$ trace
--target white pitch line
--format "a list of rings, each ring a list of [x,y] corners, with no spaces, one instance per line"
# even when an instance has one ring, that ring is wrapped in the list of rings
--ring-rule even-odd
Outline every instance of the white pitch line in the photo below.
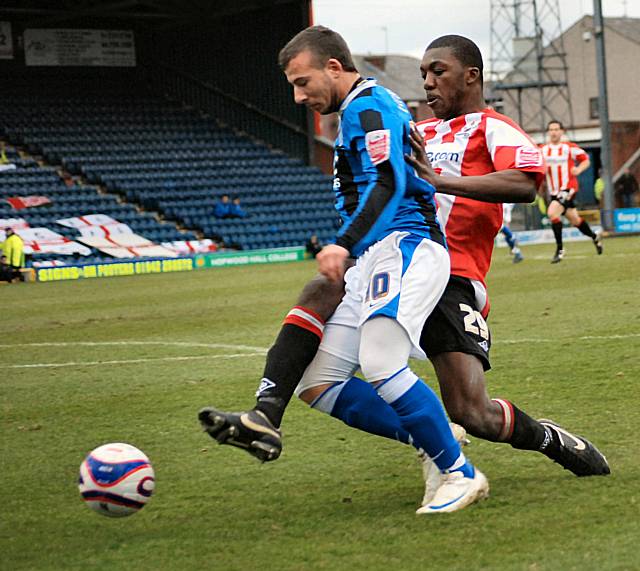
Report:
[[[267,352],[266,348],[241,345],[214,343],[171,342],[165,341],[121,341],[99,342],[86,342],[79,341],[75,342],[44,342],[11,344],[0,344],[0,348],[23,347],[55,347],[76,346],[95,347],[104,346],[168,346],[187,347],[221,349],[243,350],[255,352]]]
[[[122,364],[131,364],[166,361],[180,361],[265,356],[267,349],[240,345],[195,343],[183,342],[142,341],[121,341],[119,342],[53,342],[14,344],[0,344],[0,348],[22,347],[92,346],[102,346],[153,345],[210,348],[226,348],[251,351],[251,353],[244,353],[219,355],[183,356],[121,360],[97,361],[54,363],[41,363],[18,365],[5,365],[5,368],[14,369],[41,368],[53,368],[79,366],[88,366]],[[604,335],[591,335],[565,339],[563,341],[580,341],[626,339],[640,337],[640,333]],[[548,339],[524,338],[511,340],[507,339],[493,341],[493,344],[555,343],[564,339]]]
[[[216,355],[193,356],[153,358],[146,358],[126,360],[93,361],[81,362],[51,363],[42,363],[18,365],[9,365],[5,368],[15,369],[38,368],[50,368],[71,367],[120,364],[133,364],[164,361],[184,361],[208,359],[222,359],[259,356],[264,356],[263,352],[257,353],[244,353],[238,354]]]
[[[492,341],[493,344],[497,344],[501,343],[506,344],[537,343],[556,343],[564,341],[575,341],[604,340],[627,339],[640,337],[640,333],[630,333],[628,334],[623,334],[583,336],[574,338],[558,339],[560,338],[548,339],[527,338],[512,340],[500,340]]]
[[[585,259],[596,256],[596,254],[565,254],[564,261],[579,260]],[[622,253],[606,254],[602,254],[608,257],[615,258],[638,257],[638,253]],[[525,260],[529,259],[532,260],[543,261],[550,260],[550,257],[547,255],[526,255],[526,249],[525,251]]]

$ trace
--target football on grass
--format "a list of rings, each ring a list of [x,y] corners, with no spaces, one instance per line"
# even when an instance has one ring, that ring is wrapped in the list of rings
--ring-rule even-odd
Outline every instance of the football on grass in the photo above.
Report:
[[[131,445],[123,443],[109,443],[96,448],[85,458],[80,467],[79,488],[83,501],[92,509],[103,515],[113,517],[124,517],[132,514],[144,507],[149,500],[155,488],[154,470],[147,456],[139,449]]]

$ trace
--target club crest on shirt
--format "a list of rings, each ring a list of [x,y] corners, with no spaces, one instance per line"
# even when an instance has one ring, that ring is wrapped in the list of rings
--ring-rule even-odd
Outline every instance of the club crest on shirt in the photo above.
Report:
[[[368,153],[373,165],[377,165],[385,161],[389,160],[390,156],[391,135],[390,130],[385,129],[367,132],[365,136],[365,145]]]
[[[515,162],[516,168],[537,167],[542,165],[542,155],[539,149],[529,146],[523,146],[516,149]]]

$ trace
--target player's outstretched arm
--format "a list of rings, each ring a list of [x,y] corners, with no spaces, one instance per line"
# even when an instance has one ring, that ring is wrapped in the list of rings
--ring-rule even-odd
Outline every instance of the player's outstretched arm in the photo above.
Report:
[[[485,174],[481,176],[453,177],[440,176],[436,188],[437,192],[469,198],[486,202],[501,203],[509,202],[516,203],[531,203],[536,197],[536,180],[534,174],[513,169]]]

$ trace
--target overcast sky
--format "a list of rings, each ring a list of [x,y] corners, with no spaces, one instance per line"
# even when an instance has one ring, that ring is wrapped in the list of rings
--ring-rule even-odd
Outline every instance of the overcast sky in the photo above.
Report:
[[[490,10],[491,0],[313,0],[314,23],[327,26],[339,32],[351,47],[352,52],[359,54],[374,53],[383,54],[387,45],[389,54],[405,54],[421,57],[428,42],[441,35],[454,33],[470,37],[478,44],[488,65],[490,50]],[[566,29],[584,15],[593,13],[593,0],[559,0],[562,30]],[[627,16],[640,18],[640,0],[602,0],[604,16],[616,17]]]

